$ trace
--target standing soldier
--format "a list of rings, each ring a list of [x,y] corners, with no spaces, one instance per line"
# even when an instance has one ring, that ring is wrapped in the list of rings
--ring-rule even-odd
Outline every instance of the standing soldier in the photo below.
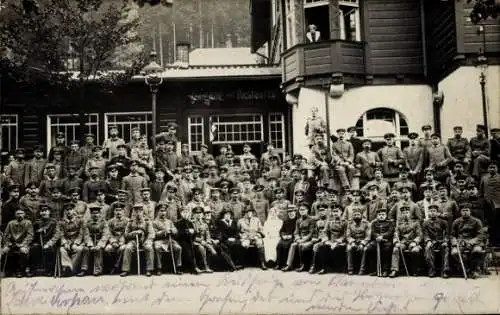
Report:
[[[326,131],[326,125],[325,120],[317,116],[318,112],[318,108],[317,107],[313,107],[311,111],[311,117],[308,117],[307,120],[305,128],[305,134],[307,138],[308,136],[309,142],[309,146],[315,145],[314,144],[314,138],[315,140],[317,134],[319,134],[323,135]]]
[[[43,147],[39,145],[33,146],[34,157],[26,164],[25,177],[25,184],[34,183],[39,186],[43,178],[45,167],[47,163],[47,160],[43,158]]]
[[[12,161],[6,166],[5,171],[6,176],[15,184],[20,186],[21,190],[24,190],[25,186],[25,180],[26,162],[24,161],[25,153],[24,149],[18,148],[15,152],[15,160]]]
[[[260,192],[256,192],[256,194],[255,198],[251,199],[250,202],[252,206],[255,210],[257,218],[259,218],[260,219],[262,224],[264,224],[267,218],[270,206],[269,207],[270,202],[268,199],[264,198],[264,194],[261,190]],[[240,193],[239,189],[236,188],[238,192],[238,198]],[[235,202],[231,201],[229,202],[232,204]],[[281,193],[284,193],[284,191],[280,190]],[[279,189],[281,188],[277,188],[275,189]],[[235,189],[234,187],[233,190]]]
[[[428,151],[427,149],[432,145],[431,142],[432,127],[428,124],[422,126],[423,137],[418,140],[418,146],[422,148],[423,150],[423,167],[424,169],[428,167],[429,165],[429,160]]]
[[[438,217],[438,205],[434,204],[428,205],[428,217],[424,222],[422,226],[424,245],[425,243],[425,259],[429,269],[428,272],[429,277],[433,277],[436,275],[435,260],[435,255],[434,250],[439,250],[441,254],[442,260],[441,270],[442,270],[441,276],[444,278],[448,278],[449,266],[449,253],[448,249],[449,235],[449,227],[447,222],[443,219]]]
[[[354,156],[356,156],[362,149],[362,143],[363,141],[359,138],[357,136],[357,131],[355,126],[352,126],[348,128],[347,131],[349,134],[350,135],[349,140],[352,143],[354,151]]]
[[[159,203],[161,204],[165,204],[167,213],[167,218],[171,220],[173,222],[177,222],[182,206],[180,199],[176,198],[177,188],[177,187],[173,185],[167,184],[165,187],[167,194],[165,198]]]
[[[168,218],[165,204],[160,204],[157,206],[158,212],[157,218],[153,222],[153,228],[155,232],[154,248],[155,252],[157,271],[157,275],[161,275],[162,271],[162,253],[166,253],[172,255],[175,266],[176,274],[182,274],[181,267],[182,269],[182,248],[174,239],[178,232],[173,222]]]
[[[462,126],[453,126],[454,133],[454,137],[448,139],[447,146],[449,150],[452,157],[453,162],[462,162],[467,170],[469,169],[471,154],[469,143],[467,139],[462,137],[463,130]]]
[[[202,167],[206,165],[210,160],[214,160],[214,158],[212,154],[208,153],[208,146],[205,144],[201,144],[201,153],[193,157],[196,164]]]
[[[85,142],[81,148],[80,147],[80,152],[86,161],[87,161],[92,158],[95,146],[95,135],[91,133],[89,133],[84,135]]]
[[[410,217],[410,207],[406,205],[401,207],[401,218],[396,223],[396,227],[393,241],[394,245],[392,254],[391,269],[390,277],[392,278],[396,277],[399,271],[400,255],[404,255],[405,250],[409,250],[409,260],[407,260],[410,265],[407,266],[405,261],[405,268],[409,268],[409,273],[414,276],[416,275],[416,263],[418,260],[419,255],[421,251],[422,232],[419,221],[415,220]]]
[[[123,254],[122,270],[121,277],[126,277],[129,273],[131,268],[132,254],[137,251],[137,249],[143,247],[146,263],[146,276],[151,276],[154,269],[154,257],[153,242],[155,234],[151,220],[144,216],[144,212],[142,207],[140,207],[135,210],[133,217],[129,220],[124,233],[126,244]]]
[[[109,232],[108,243],[105,248],[105,251],[107,255],[119,254],[119,256],[122,256],[125,245],[125,230],[129,220],[123,214],[125,204],[116,204],[114,208],[113,218],[109,219],[107,222]],[[119,268],[119,259],[117,259],[113,268],[112,273]]]
[[[366,248],[367,254],[376,251],[378,245],[380,248],[380,258],[377,262],[380,266],[383,277],[387,277],[390,266],[390,260],[392,252],[392,242],[395,228],[394,226],[394,222],[388,218],[387,209],[382,208],[378,210],[376,219],[370,223],[371,240]],[[360,275],[364,274],[366,266],[362,265],[360,269]]]
[[[30,266],[35,267],[34,270],[43,270],[43,274],[50,276],[51,274],[50,268],[55,264],[56,245],[60,236],[59,225],[56,219],[52,218],[50,212],[50,208],[45,204],[40,206],[40,215],[38,220],[34,221],[34,237],[30,252],[30,259],[31,261]]]
[[[389,182],[393,182],[397,180],[399,172],[399,167],[405,163],[405,159],[403,153],[400,148],[394,145],[394,141],[395,135],[392,133],[388,133],[383,136],[386,142],[386,146],[382,148],[377,152],[381,161],[382,165],[383,173],[385,179]]]
[[[84,222],[76,213],[73,207],[68,207],[66,210],[66,214],[60,223],[61,239],[60,247],[61,263],[63,269],[63,273],[67,275],[71,272],[75,272],[80,269],[77,275],[79,277],[85,276],[88,268],[88,249],[85,245],[85,229]]]
[[[1,208],[0,225],[0,232],[5,231],[6,226],[11,220],[15,219],[15,214],[18,208],[20,208],[20,189],[19,185],[14,185],[9,186],[9,199],[3,204]]]
[[[110,185],[106,182],[103,178],[99,177],[99,171],[98,167],[94,166],[90,168],[90,176],[88,180],[83,184],[82,195],[82,200],[86,202],[94,202],[97,198],[97,192],[103,192],[106,194],[109,192],[108,189]]]
[[[55,151],[59,151],[61,154],[61,160],[65,160],[64,159],[66,155],[69,150],[67,146],[65,144],[66,138],[64,133],[60,132],[59,131],[56,135],[56,145],[52,146],[49,152],[48,159],[49,162],[52,162],[54,159],[54,155]]]
[[[255,214],[255,210],[251,207],[246,207],[245,212],[242,214],[244,215],[238,222],[238,228],[240,233],[241,245],[244,249],[248,249],[250,245],[254,245],[257,249],[260,266],[263,271],[267,269],[265,262],[265,252],[263,240],[264,235],[263,231],[263,227],[261,221],[257,218]]]
[[[409,147],[404,148],[403,152],[406,162],[407,167],[409,168],[409,172],[412,177],[414,181],[421,181],[421,173],[423,169],[424,159],[424,149],[417,144],[418,133],[414,132],[410,132],[408,135],[409,141]]]
[[[123,139],[119,138],[118,128],[116,125],[113,125],[109,126],[109,136],[108,138],[104,140],[102,147],[106,153],[110,162],[114,157],[118,156],[118,146],[124,145],[125,147],[125,143]]]
[[[90,169],[95,167],[98,171],[98,177],[102,179],[105,179],[107,161],[103,156],[103,151],[101,147],[99,146],[94,146],[92,149],[91,154],[87,160],[86,159],[85,168],[85,175],[90,178]]]
[[[116,151],[117,149],[117,154],[112,158],[110,160],[107,165],[108,166],[113,165],[117,167],[119,172],[119,177],[122,178],[129,174],[131,165],[131,160],[127,155],[127,148],[125,144],[121,144],[117,146]]]
[[[86,245],[90,250],[90,253],[93,257],[94,268],[93,269],[93,275],[98,276],[102,274],[103,270],[103,253],[108,241],[110,236],[109,229],[108,225],[105,219],[101,217],[101,207],[94,206],[90,208],[91,218],[85,223]]]
[[[312,237],[315,227],[314,221],[308,214],[309,208],[307,204],[303,203],[298,205],[299,213],[299,217],[296,222],[296,227],[294,233],[294,241],[291,245],[288,254],[286,265],[282,270],[286,272],[292,270],[296,252],[299,251],[299,260],[300,266],[295,270],[299,271],[303,271],[305,267],[302,260],[303,252],[309,249],[312,245],[310,241]]]
[[[225,207],[232,211],[235,220],[238,220],[243,217],[244,207],[245,209],[245,204],[241,201],[240,200],[240,193],[239,189],[232,189],[231,192],[231,199],[227,202]],[[263,186],[254,186],[254,190],[259,189],[257,190],[263,191]]]
[[[370,241],[371,235],[369,223],[367,220],[362,218],[362,212],[359,210],[354,210],[352,217],[352,221],[347,223],[346,233],[347,249],[346,247],[348,275],[352,275],[354,270],[354,265],[353,258],[354,252],[361,253],[361,268],[359,269],[364,269],[366,262],[366,254],[365,247],[368,243]]]
[[[434,133],[431,137],[432,141],[431,140],[432,145],[427,148],[429,156],[429,166],[435,170],[435,176],[438,181],[445,182],[449,174],[449,170],[448,166],[451,161],[452,163],[452,157],[450,152],[448,148],[440,143],[440,139],[438,134]]]
[[[480,195],[484,198],[492,203],[494,207],[494,215],[491,219],[494,225],[494,227],[491,232],[493,234],[492,237],[493,242],[496,246],[500,244],[500,175],[498,172],[498,167],[493,160],[488,167],[488,174],[484,175],[480,183]]]
[[[478,267],[481,266],[481,261],[483,257],[483,247],[484,245],[481,239],[481,231],[483,226],[480,220],[471,216],[470,213],[470,205],[464,204],[461,209],[461,216],[454,221],[451,227],[451,256],[458,262],[462,260],[466,269],[462,272],[469,274],[474,279],[478,277]]]
[[[146,179],[138,173],[138,162],[133,160],[130,164],[130,174],[126,176],[122,179],[122,189],[127,191],[131,197],[131,202],[134,204],[141,200],[141,188],[147,188],[148,186]]]
[[[41,202],[45,202],[39,195],[39,190],[35,183],[29,183],[26,188],[26,194],[19,199],[19,208],[24,209],[25,213],[27,219],[33,222],[38,215],[39,206]]]
[[[153,180],[152,180],[150,184],[151,194],[151,199],[157,203],[161,200],[161,196],[166,184],[165,179],[165,172],[160,168],[156,168],[154,172],[155,175]]]
[[[5,255],[4,260],[6,260],[9,252],[12,252],[15,258],[16,266],[16,276],[20,277],[24,275],[31,276],[31,274],[28,263],[29,254],[30,250],[30,246],[33,240],[34,233],[31,221],[25,219],[25,215],[23,210],[17,209],[15,213],[15,219],[8,222],[4,235],[2,252],[2,256]]]
[[[492,128],[491,131],[492,138],[490,140],[490,150],[489,154],[491,161],[496,163],[497,167],[500,167],[500,128]]]
[[[141,197],[142,199],[137,203],[142,206],[144,210],[145,216],[151,220],[154,220],[155,216],[156,202],[152,201],[151,198],[151,189],[148,187],[141,189]]]
[[[73,188],[79,188],[81,189],[83,185],[83,181],[81,177],[79,177],[76,171],[76,166],[70,165],[67,170],[68,170],[68,177],[64,178],[62,182],[62,190],[63,194],[67,196]]]
[[[470,143],[470,147],[472,159],[472,163],[473,167],[472,170],[472,174],[478,181],[482,176],[486,171],[487,165],[490,159],[488,155],[490,150],[489,141],[486,135],[486,127],[482,125],[477,125],[476,132],[476,137],[471,138]]]
[[[81,153],[79,149],[79,140],[72,140],[70,143],[70,148],[65,157],[64,156],[63,169],[66,175],[69,167],[74,167],[76,171],[77,176],[79,177],[84,173],[84,169],[86,161],[85,157]]]
[[[343,188],[348,188],[359,189],[359,175],[356,179],[353,174],[358,173],[353,164],[355,155],[354,152],[353,145],[345,139],[345,134],[346,130],[343,128],[341,128],[336,131],[337,132],[338,140],[332,144],[333,160],[336,165],[335,167],[341,182]],[[349,181],[345,181],[347,175]]]
[[[377,167],[381,167],[382,165],[378,155],[376,152],[371,151],[371,140],[365,138],[362,142],[362,150],[356,154],[355,161],[354,159],[355,166],[360,172],[360,185],[364,185],[369,181],[373,180],[374,176],[374,172]]]
[[[130,151],[140,146],[141,132],[139,127],[135,127],[131,128],[131,138],[129,143],[126,143],[126,144]]]
[[[227,210],[226,204],[220,197],[220,189],[215,187],[210,189],[210,198],[207,202],[207,206],[211,209],[215,218],[221,218],[222,213],[226,208]]]

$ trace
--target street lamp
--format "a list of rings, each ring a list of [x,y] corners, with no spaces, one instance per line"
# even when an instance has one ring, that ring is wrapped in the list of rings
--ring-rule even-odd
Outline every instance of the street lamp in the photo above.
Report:
[[[162,84],[163,80],[161,73],[163,69],[156,61],[156,57],[157,55],[155,51],[150,52],[150,63],[143,68],[142,72],[144,75],[146,85],[149,86],[152,96],[152,149],[154,153],[156,150],[156,125],[157,117],[156,108],[158,87]]]
[[[482,35],[482,46],[479,50],[479,53],[477,59],[477,64],[481,67],[480,79],[482,102],[483,119],[483,123],[486,129],[486,135],[488,135],[488,116],[486,98],[485,83],[486,85],[486,75],[485,73],[487,69],[488,65],[488,60],[486,56],[486,41],[485,26],[481,24],[478,29],[478,35]]]

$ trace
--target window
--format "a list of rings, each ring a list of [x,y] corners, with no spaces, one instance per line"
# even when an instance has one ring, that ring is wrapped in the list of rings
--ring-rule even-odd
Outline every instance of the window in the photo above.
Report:
[[[1,138],[0,147],[0,152],[10,152],[18,148],[18,116],[14,114],[15,115],[0,115],[0,140]]]
[[[240,115],[227,115],[211,116],[210,119],[211,141],[215,144],[220,144],[225,143],[230,144],[234,143],[234,144],[247,142],[250,143],[258,143],[263,141],[263,120],[262,115],[242,114]]]
[[[96,137],[96,143],[99,143],[99,115],[95,113],[91,114],[84,114],[85,126],[83,132],[81,129],[80,114],[57,114],[47,115],[47,145],[48,143],[47,153],[53,145],[57,142],[55,141],[57,133],[61,132],[66,135],[65,144],[68,145],[73,140],[80,140],[81,133],[93,133]]]
[[[286,27],[287,45],[287,49],[295,45],[296,43],[295,24],[295,0],[285,0]]]
[[[341,39],[351,41],[361,41],[360,25],[360,21],[359,6],[358,0],[345,0],[343,1],[339,1],[339,13],[340,37]]]
[[[269,113],[269,140],[275,147],[277,152],[284,153],[286,152],[285,131],[284,115],[281,113]]]
[[[403,148],[408,145],[408,137],[409,130],[406,118],[398,112],[388,108],[377,108],[365,112],[359,119],[356,124],[358,136],[370,139],[374,142],[372,146],[374,150],[375,150],[383,146],[385,142],[383,138],[385,133],[394,133],[396,136],[396,144]]]
[[[315,6],[319,6],[328,5],[329,1],[327,0],[305,0],[304,7],[305,8],[313,7]]]
[[[131,137],[131,129],[135,127],[140,128],[141,134],[145,134],[149,139],[152,133],[152,112],[123,112],[119,113],[105,113],[105,138],[108,138],[109,125],[117,125],[119,133],[119,137],[123,138],[126,143],[130,141]]]
[[[204,144],[204,139],[203,116],[192,116],[188,118],[188,135],[189,147],[191,152],[197,152],[201,151],[201,145]]]
[[[325,0],[306,0],[304,4],[305,30],[306,37],[309,30],[309,25],[313,24],[316,26],[316,30],[321,34],[319,40],[327,40],[330,38],[329,9],[329,1]],[[306,42],[310,42],[307,39]]]

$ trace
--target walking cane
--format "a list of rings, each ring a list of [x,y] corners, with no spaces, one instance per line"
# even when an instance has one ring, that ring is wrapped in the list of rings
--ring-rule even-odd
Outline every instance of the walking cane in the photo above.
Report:
[[[96,272],[96,255],[94,251],[93,258],[93,273],[95,276]],[[97,246],[96,233],[95,235],[94,233],[93,237],[93,241],[95,242],[93,244],[96,248]]]
[[[42,267],[44,271],[44,273],[46,272],[45,270],[46,264],[45,266],[45,261],[44,246],[42,232],[44,235],[45,231],[43,229],[41,234],[39,234],[41,250],[42,262]]]
[[[457,249],[459,260],[462,270],[463,271],[464,279],[467,280],[467,274],[463,260],[460,249],[460,241],[457,245]]]
[[[401,256],[402,260],[405,270],[407,276],[409,277],[409,273],[406,262],[404,255],[404,254],[403,250],[401,246],[397,246],[399,247],[399,252]],[[401,242],[399,238],[399,235],[396,234],[397,238],[399,244],[401,244]]]
[[[382,276],[381,263],[381,258],[380,245],[378,241],[377,244],[377,276],[380,277]]]
[[[137,274],[140,275],[141,270],[140,261],[139,244],[139,238],[138,234],[135,234],[136,242],[136,247],[137,263]]]
[[[9,256],[7,252],[4,256],[4,262],[2,268],[2,274],[5,275],[5,271],[7,263],[8,258]]]
[[[175,261],[173,251],[172,238],[170,232],[169,234],[169,241],[170,251],[173,267],[174,273],[177,274]]]

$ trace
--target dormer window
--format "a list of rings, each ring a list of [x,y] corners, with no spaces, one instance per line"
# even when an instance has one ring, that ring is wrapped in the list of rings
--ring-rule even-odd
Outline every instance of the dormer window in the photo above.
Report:
[[[339,15],[340,35],[340,39],[351,41],[361,41],[360,21],[359,4],[359,0],[344,0],[339,2]]]
[[[305,26],[306,38],[306,43],[317,42],[317,41],[326,40],[330,39],[329,6],[329,0],[305,0],[304,5]],[[315,25],[315,35],[307,34],[310,30],[311,25]]]

